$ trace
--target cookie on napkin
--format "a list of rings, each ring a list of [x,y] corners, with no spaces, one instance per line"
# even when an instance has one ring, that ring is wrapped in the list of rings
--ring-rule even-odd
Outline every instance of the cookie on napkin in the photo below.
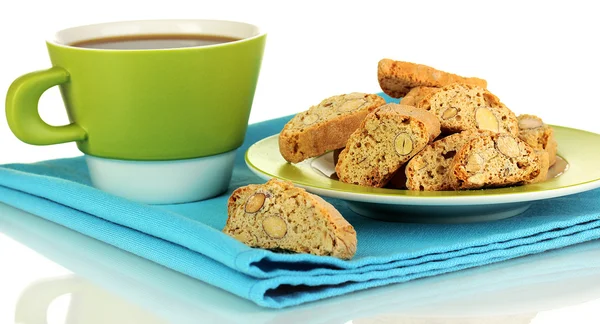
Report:
[[[250,246],[280,251],[288,251],[349,259],[353,257],[356,251],[357,242],[356,233],[352,225],[330,204],[318,196],[308,193],[304,189],[295,187],[291,182],[272,179],[263,185],[251,184],[237,189],[233,192],[228,201],[228,218],[223,232]]]

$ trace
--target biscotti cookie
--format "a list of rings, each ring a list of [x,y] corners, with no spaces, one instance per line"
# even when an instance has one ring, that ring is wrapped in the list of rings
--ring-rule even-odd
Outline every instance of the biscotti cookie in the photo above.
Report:
[[[442,87],[449,84],[456,83],[462,83],[475,85],[483,87],[487,87],[487,82],[482,79],[471,77],[468,78],[438,70],[428,66],[424,65],[387,59],[381,59],[378,64],[378,79],[381,89],[388,95],[395,98],[399,98],[405,96],[412,88],[424,86],[427,87]]]
[[[360,126],[350,137],[345,147],[340,154],[335,168],[340,181],[348,183],[374,187],[383,187],[400,167],[440,134],[439,121],[435,116],[425,110],[398,104],[386,104],[373,111],[365,118]]]
[[[385,103],[384,99],[374,94],[356,93],[352,93],[328,98],[317,105],[310,108],[306,111],[298,114],[285,125],[279,136],[279,147],[281,155],[289,162],[298,163],[308,158],[318,156],[332,150],[344,147],[348,138],[358,127],[368,113]]]
[[[426,146],[423,150],[418,153],[407,163],[405,173],[407,189],[412,190],[428,191],[453,190],[454,187],[449,178],[448,174],[450,167],[457,152],[460,151],[465,144],[474,137],[481,136],[485,134],[490,135],[491,133],[485,131],[473,130],[468,130],[460,133],[456,133],[435,141]]]
[[[548,153],[549,165],[552,166],[556,161],[557,143],[555,139],[553,129],[542,121],[542,119],[533,115],[523,114],[518,116],[519,138],[524,141],[536,150],[543,150]]]
[[[492,135],[478,136],[469,140],[455,156],[448,175],[455,189],[471,189],[515,185],[527,183],[536,178],[540,172],[540,157],[531,147],[517,137],[507,134],[496,133]]]
[[[475,129],[486,130],[499,133],[508,133],[514,136],[519,135],[519,130],[518,121],[514,113],[503,104],[500,101],[497,97],[484,88],[477,86],[458,84],[458,83],[445,86],[433,92],[417,103],[417,107],[428,110],[440,119],[441,129],[443,133],[455,133],[471,129]]]
[[[412,106],[416,107],[419,102],[432,93],[438,90],[440,88],[430,87],[426,87],[417,87],[413,88],[400,100],[400,104]]]
[[[354,229],[333,206],[318,196],[311,194],[287,181],[272,179],[261,185],[253,184],[239,188],[233,192],[228,201],[228,218],[223,232],[250,246],[268,249],[337,257],[343,259],[349,259],[353,257],[356,251],[357,242],[356,233]]]
[[[534,150],[537,155],[538,155],[540,162],[540,173],[533,179],[529,181],[525,181],[524,184],[532,184],[542,182],[548,180],[549,168],[550,168],[549,159],[549,153],[543,150]]]

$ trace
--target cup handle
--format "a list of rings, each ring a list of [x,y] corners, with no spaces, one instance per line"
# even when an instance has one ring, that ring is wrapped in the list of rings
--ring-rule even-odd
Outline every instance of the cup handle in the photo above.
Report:
[[[9,127],[16,136],[23,142],[35,145],[46,145],[85,140],[88,137],[86,131],[80,126],[75,123],[63,126],[52,126],[44,122],[40,116],[38,110],[38,103],[41,96],[46,90],[54,86],[66,83],[70,80],[69,74],[64,68],[58,67],[53,67],[49,69],[28,73],[16,79],[9,88],[6,99],[6,115]]]

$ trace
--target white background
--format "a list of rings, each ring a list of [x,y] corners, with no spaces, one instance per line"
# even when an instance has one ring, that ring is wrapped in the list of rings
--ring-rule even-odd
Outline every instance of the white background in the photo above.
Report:
[[[128,1],[122,0],[82,1],[51,0],[47,1],[0,1],[0,90],[3,100],[10,83],[21,74],[50,67],[44,42],[54,31],[77,25],[119,20],[170,18],[210,18],[248,21],[263,26],[268,32],[267,46],[250,121],[254,122],[299,112],[329,96],[353,91],[380,92],[376,76],[377,62],[384,57],[426,64],[444,70],[467,76],[475,76],[487,79],[490,90],[516,113],[532,113],[540,115],[546,122],[600,132],[597,119],[591,117],[600,107],[595,98],[600,81],[599,18],[593,1],[300,1],[179,1]],[[80,155],[73,143],[38,148],[22,143],[13,136],[7,126],[4,118],[0,118],[0,163],[25,162]],[[67,120],[58,90],[52,89],[41,98],[40,111],[43,118],[51,124],[65,124]]]
[[[254,122],[299,112],[329,96],[353,91],[380,92],[376,74],[377,62],[384,57],[430,65],[436,68],[466,76],[485,78],[491,91],[516,113],[532,113],[541,116],[546,122],[600,132],[597,115],[600,105],[597,99],[600,74],[600,52],[598,48],[600,21],[594,1],[360,1],[188,1],[172,0],[156,2],[119,0],[85,1],[50,0],[44,1],[18,1],[2,0],[0,5],[0,91],[3,103],[9,84],[21,74],[50,67],[44,42],[54,31],[78,25],[121,20],[169,18],[209,18],[247,21],[263,26],[268,32],[267,46],[250,121]],[[31,280],[64,273],[64,268],[34,256],[18,243],[0,246],[1,257],[27,255],[26,266],[10,273],[0,264],[0,275],[8,279],[0,289],[0,310],[7,306],[6,313],[0,312],[0,321],[11,319],[10,290],[16,294]],[[0,121],[0,163],[28,162],[80,155],[74,144],[38,147],[25,144],[16,139],[9,130],[2,114]],[[67,119],[57,89],[50,89],[40,101],[40,113],[48,123],[58,125],[66,123]],[[547,323],[559,323],[565,318],[547,313]]]

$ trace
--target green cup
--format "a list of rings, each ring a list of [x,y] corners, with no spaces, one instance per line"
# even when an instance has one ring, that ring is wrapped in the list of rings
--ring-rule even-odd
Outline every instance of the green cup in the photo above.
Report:
[[[107,23],[78,27],[62,30],[46,42],[53,68],[27,74],[15,80],[9,89],[6,100],[6,113],[9,126],[18,139],[30,144],[45,145],[74,142],[85,155],[93,184],[100,189],[142,202],[159,204],[187,202],[209,198],[225,191],[231,176],[236,149],[243,143],[261,64],[266,36],[257,26],[239,22],[208,20],[153,20]],[[199,34],[229,37],[239,40],[212,45],[187,47],[136,49],[101,49],[87,48],[71,45],[95,39],[147,35],[192,35]],[[57,127],[48,125],[39,116],[37,104],[42,93],[53,86],[59,86],[71,124]]]

